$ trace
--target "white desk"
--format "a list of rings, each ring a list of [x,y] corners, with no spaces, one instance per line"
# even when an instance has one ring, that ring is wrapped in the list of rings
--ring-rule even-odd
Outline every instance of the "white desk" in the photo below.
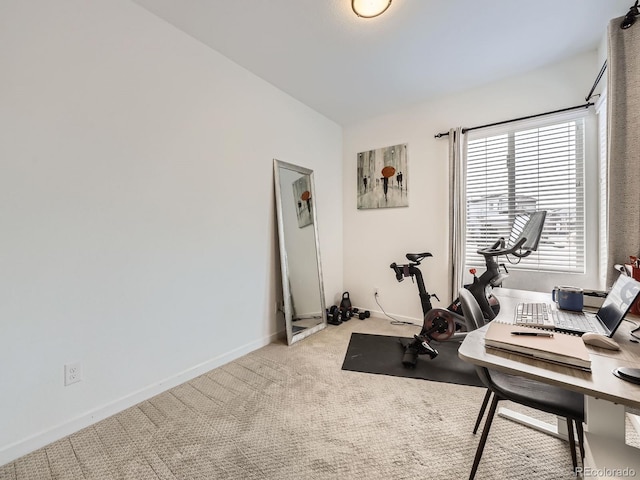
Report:
[[[586,441],[592,443],[593,449],[588,448],[584,466],[597,464],[612,469],[616,466],[605,463],[618,461],[602,450],[606,446],[617,453],[631,447],[625,446],[625,406],[640,408],[640,386],[619,379],[611,373],[615,368],[623,366],[640,368],[640,344],[630,342],[630,324],[624,321],[613,338],[621,345],[621,351],[611,351],[593,347],[589,347],[592,363],[590,372],[554,364],[495,350],[485,351],[484,336],[488,326],[469,333],[459,349],[459,357],[471,363],[512,374],[523,376],[585,394],[585,421]],[[516,305],[521,301],[550,303],[550,295],[546,294],[503,289],[496,289],[494,293],[500,301],[500,313],[494,321],[512,323]],[[636,474],[640,476],[640,451],[632,448],[633,458],[623,456],[624,461],[631,462],[630,468],[635,468]]]

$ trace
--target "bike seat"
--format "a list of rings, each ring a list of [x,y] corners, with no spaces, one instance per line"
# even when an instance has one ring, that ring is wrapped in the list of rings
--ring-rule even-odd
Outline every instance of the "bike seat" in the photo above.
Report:
[[[432,254],[428,252],[424,252],[422,253],[408,253],[406,254],[406,258],[410,261],[419,263],[422,259],[429,257],[432,257]]]

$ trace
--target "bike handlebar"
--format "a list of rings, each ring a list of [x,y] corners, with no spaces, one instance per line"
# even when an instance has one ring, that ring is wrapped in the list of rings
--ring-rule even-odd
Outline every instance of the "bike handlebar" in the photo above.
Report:
[[[424,252],[420,253],[407,253],[406,258],[412,263],[406,264],[401,264],[399,265],[394,262],[389,267],[394,270],[396,277],[397,281],[399,282],[403,281],[404,277],[411,275],[409,268],[418,266],[424,258],[432,257],[432,254],[428,252]]]
[[[403,281],[404,277],[404,266],[402,265],[398,266],[395,262],[390,265],[390,268],[394,270],[397,281],[399,282]]]
[[[529,256],[532,252],[532,250],[522,250],[521,248],[527,238],[522,238],[514,245],[510,247],[506,247],[505,241],[503,237],[502,237],[491,246],[492,247],[477,250],[478,253],[486,257],[494,257],[502,255],[513,255],[517,257],[522,258]]]

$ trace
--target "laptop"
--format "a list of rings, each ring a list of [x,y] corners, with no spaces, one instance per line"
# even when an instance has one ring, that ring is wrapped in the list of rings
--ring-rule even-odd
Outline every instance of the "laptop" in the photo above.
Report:
[[[552,329],[561,332],[581,335],[588,332],[592,332],[612,337],[619,326],[640,292],[640,283],[628,275],[620,275],[615,282],[599,310],[594,314],[590,312],[576,312],[558,309],[554,306],[544,303],[520,303],[516,309],[515,325]]]

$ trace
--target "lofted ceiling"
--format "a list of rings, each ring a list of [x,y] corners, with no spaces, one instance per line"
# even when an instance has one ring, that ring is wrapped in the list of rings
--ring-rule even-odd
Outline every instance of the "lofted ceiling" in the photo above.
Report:
[[[633,2],[629,0],[538,0],[525,2],[516,0],[394,0],[385,14],[373,19],[361,19],[351,11],[351,0],[132,0],[138,4],[342,126],[448,93],[464,90],[544,66],[598,48],[605,34],[609,20],[626,14]]]

